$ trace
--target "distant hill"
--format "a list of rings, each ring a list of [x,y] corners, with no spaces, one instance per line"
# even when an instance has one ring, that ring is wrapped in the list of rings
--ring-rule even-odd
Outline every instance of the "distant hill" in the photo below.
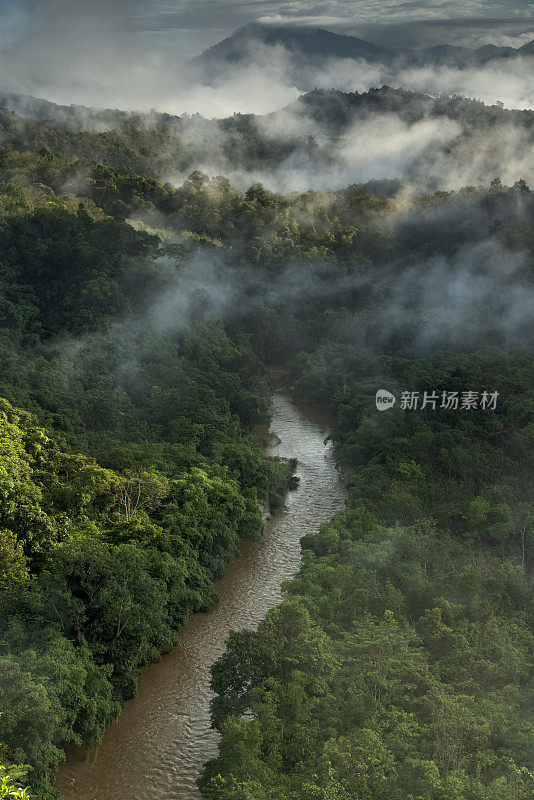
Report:
[[[0,108],[6,109],[15,113],[21,117],[52,124],[73,131],[88,130],[92,131],[105,130],[121,125],[129,125],[134,126],[140,123],[142,119],[146,118],[147,114],[111,109],[92,108],[80,105],[61,105],[42,98],[37,98],[30,95],[5,92],[0,89]]]
[[[197,79],[207,83],[217,83],[223,78],[227,70],[240,66],[257,63],[265,68],[263,48],[284,49],[293,59],[286,66],[292,77],[303,90],[314,88],[313,77],[309,70],[332,60],[350,60],[396,68],[411,66],[448,66],[460,68],[482,64],[490,60],[534,53],[534,42],[519,49],[489,45],[474,49],[449,45],[437,45],[420,49],[407,49],[378,46],[355,36],[336,33],[315,27],[277,24],[251,23],[188,62],[184,69]],[[275,53],[273,65],[277,65]]]
[[[353,36],[342,35],[318,28],[309,27],[251,23],[237,31],[226,39],[211,47],[188,63],[198,66],[209,66],[213,64],[228,63],[234,64],[249,60],[258,44],[273,47],[281,46],[308,58],[321,59],[333,57],[342,58],[364,59],[371,62],[389,60],[395,51],[377,46]]]
[[[392,114],[410,125],[429,118],[446,117],[457,122],[462,126],[468,123],[472,131],[482,128],[493,129],[501,125],[525,126],[530,131],[534,125],[534,110],[510,110],[495,106],[489,106],[479,101],[456,96],[452,97],[443,96],[433,97],[421,93],[385,86],[364,92],[346,92],[335,90],[314,90],[301,96],[298,100],[283,109],[268,116],[275,119],[289,113],[294,116],[313,121],[324,131],[328,131],[331,135],[342,135],[347,127],[372,115]]]
[[[501,59],[534,57],[534,40],[517,49],[487,45],[474,49],[450,45],[437,45],[416,49],[379,46],[356,36],[336,33],[316,27],[258,23],[251,23],[184,64],[175,78],[182,89],[202,84],[219,88],[231,77],[234,70],[256,66],[265,76],[268,84],[271,71],[273,81],[287,80],[303,94],[313,91],[317,87],[346,89],[359,82],[358,89],[388,83],[403,86],[396,71],[408,67],[460,68],[496,63]],[[148,114],[112,109],[90,108],[78,105],[59,105],[45,99],[4,91],[0,89],[0,106],[24,117],[50,123],[72,131],[95,131],[139,125],[142,117],[165,118],[166,114]],[[359,81],[344,81],[345,76],[357,76],[362,63],[376,66]]]
[[[19,133],[22,120],[43,130],[61,129],[74,132],[81,131],[96,133],[100,130],[115,130],[128,133],[136,128],[146,130],[148,136],[157,132],[161,136],[179,137],[186,128],[197,127],[200,136],[206,136],[205,146],[217,141],[216,131],[227,132],[238,138],[258,137],[297,142],[307,140],[308,134],[305,128],[298,125],[286,131],[283,122],[289,116],[314,122],[331,135],[342,135],[346,127],[373,114],[393,114],[409,124],[433,117],[446,116],[462,124],[468,122],[473,129],[480,127],[493,127],[504,124],[534,128],[534,110],[513,110],[458,96],[432,96],[422,93],[385,85],[363,92],[348,92],[332,89],[317,89],[304,93],[294,102],[276,111],[263,115],[237,113],[222,119],[207,119],[199,115],[173,115],[155,112],[129,112],[113,109],[97,109],[76,105],[65,106],[28,95],[18,95],[0,91],[0,112],[4,110],[0,123],[0,134],[5,138]],[[258,133],[270,129],[276,133]]]

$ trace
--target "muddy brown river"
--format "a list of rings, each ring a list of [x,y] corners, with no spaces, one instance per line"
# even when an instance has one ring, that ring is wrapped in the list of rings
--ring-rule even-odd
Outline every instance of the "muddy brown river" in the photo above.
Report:
[[[84,760],[81,753],[72,753],[60,770],[56,785],[65,800],[199,800],[196,783],[205,762],[217,754],[218,733],[210,728],[209,705],[212,694],[209,687],[211,664],[222,654],[229,631],[255,627],[268,610],[280,600],[282,583],[295,573],[300,563],[300,539],[343,508],[345,491],[335,467],[331,444],[324,444],[331,422],[322,412],[298,407],[287,394],[278,391],[273,398],[273,421],[271,429],[280,442],[269,448],[269,454],[298,460],[297,475],[301,478],[299,488],[288,494],[285,509],[278,511],[268,520],[262,541],[244,543],[240,558],[229,566],[223,579],[216,583],[220,601],[210,613],[193,615],[181,632],[181,645],[157,663],[146,668],[136,697],[126,704],[117,722],[105,734],[95,759]]]

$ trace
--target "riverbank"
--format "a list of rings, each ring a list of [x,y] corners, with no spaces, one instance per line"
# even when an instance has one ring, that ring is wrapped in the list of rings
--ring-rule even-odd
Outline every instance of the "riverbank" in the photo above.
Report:
[[[273,398],[273,420],[271,428],[276,438],[267,450],[270,457],[297,458],[298,488],[287,496],[286,508],[277,510],[267,522],[265,533],[260,541],[243,543],[240,557],[229,566],[223,579],[215,585],[221,600],[209,614],[194,614],[180,634],[181,645],[156,663],[143,670],[143,678],[136,697],[125,705],[117,723],[106,732],[94,762],[84,761],[82,753],[72,754],[60,770],[56,785],[65,800],[194,800],[199,797],[196,784],[204,763],[217,753],[218,736],[210,726],[209,705],[212,695],[209,685],[211,664],[224,652],[226,638],[231,630],[255,628],[266,612],[280,600],[282,583],[295,573],[301,563],[300,539],[304,535],[317,530],[322,522],[328,520],[343,506],[345,492],[335,467],[332,444],[324,442],[330,432],[331,418],[318,408],[305,409],[297,404],[284,391],[276,391]]]

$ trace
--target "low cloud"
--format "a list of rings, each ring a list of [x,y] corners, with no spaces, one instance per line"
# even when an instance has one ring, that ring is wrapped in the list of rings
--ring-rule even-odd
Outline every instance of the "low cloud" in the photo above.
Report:
[[[326,281],[323,267],[288,263],[287,267],[264,282],[258,275],[229,263],[226,256],[208,251],[198,251],[178,273],[175,288],[169,287],[153,300],[144,316],[116,323],[110,335],[124,344],[130,338],[141,341],[148,332],[171,336],[185,332],[203,314],[227,323],[236,322],[249,314],[256,304],[278,308],[282,306],[295,315],[300,307],[314,298],[329,298],[337,304],[350,298],[365,297],[365,313],[356,311],[341,323],[335,323],[329,335],[372,348],[395,345],[425,351],[441,347],[475,347],[493,343],[501,345],[529,339],[532,334],[532,308],[534,304],[534,287],[528,275],[528,252],[511,252],[498,240],[492,237],[458,247],[454,255],[441,255],[402,269],[394,265],[360,271],[353,275],[334,276],[329,270]],[[99,338],[89,337],[76,347],[91,348]],[[161,268],[165,271],[169,266],[162,259]]]
[[[354,4],[330,1],[319,9],[315,3],[276,3],[259,0],[239,5],[239,15],[233,2],[171,3],[157,10],[129,0],[95,0],[89,4],[76,0],[42,0],[34,4],[6,0],[0,44],[0,68],[2,72],[2,89],[41,96],[58,103],[140,110],[156,109],[176,114],[197,112],[212,118],[235,113],[264,113],[281,108],[301,92],[320,87],[362,91],[383,83],[430,92],[457,92],[489,102],[501,101],[510,108],[534,108],[534,89],[529,78],[532,62],[507,62],[472,70],[429,69],[419,70],[393,70],[377,65],[331,59],[299,70],[299,56],[275,48],[254,46],[250,63],[223,67],[211,85],[182,68],[190,53],[180,42],[189,41],[198,27],[213,25],[213,42],[224,38],[226,33],[263,14],[271,18],[327,25],[346,33],[354,19]],[[427,3],[393,0],[368,0],[358,5],[358,16],[375,20],[433,12],[441,16],[488,12],[488,3],[477,0],[443,0]],[[517,22],[519,29],[480,29],[479,43],[496,40],[501,34],[520,45],[534,27]],[[175,31],[176,41],[168,37],[171,17],[182,32]],[[350,29],[358,35],[375,29],[367,27]],[[503,2],[493,4],[503,13]],[[513,3],[508,3],[510,11],[518,10]]]
[[[532,309],[534,302],[534,287],[528,277],[529,252],[510,252],[496,239],[488,239],[460,248],[452,257],[440,256],[402,271],[382,294],[381,304],[377,306],[376,320],[372,330],[372,339],[390,342],[396,338],[410,343],[417,350],[429,350],[439,347],[473,347],[494,343],[508,343],[519,340],[527,341],[532,334]],[[368,336],[368,331],[350,322],[344,335]]]

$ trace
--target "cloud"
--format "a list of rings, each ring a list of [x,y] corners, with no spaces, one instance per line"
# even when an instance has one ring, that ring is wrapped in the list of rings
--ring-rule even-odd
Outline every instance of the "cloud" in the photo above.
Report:
[[[534,302],[534,290],[528,276],[529,253],[508,251],[498,239],[489,237],[457,247],[453,254],[437,256],[403,268],[393,264],[367,268],[362,265],[356,273],[335,275],[321,265],[290,263],[264,280],[258,273],[232,264],[227,254],[199,250],[178,271],[170,259],[161,258],[158,263],[161,271],[173,277],[164,291],[153,297],[145,313],[116,322],[109,331],[57,345],[56,351],[72,358],[111,339],[130,349],[132,355],[125,365],[124,374],[133,370],[147,336],[183,334],[199,317],[199,308],[208,316],[226,322],[234,322],[248,317],[257,306],[290,309],[293,316],[314,298],[324,298],[351,308],[351,298],[365,297],[365,313],[354,312],[333,323],[331,337],[377,349],[401,344],[418,351],[427,351],[442,347],[476,347],[486,344],[505,344],[511,341],[528,340],[532,333],[532,309]],[[438,225],[441,211],[422,218],[422,225]],[[478,213],[473,207],[463,206],[463,214],[475,222]]]
[[[275,139],[283,131],[292,135],[298,132],[302,137],[313,136],[319,144],[323,152],[321,156],[314,156],[300,150],[292,154],[275,171],[252,174],[242,171],[233,170],[229,164],[227,174],[238,185],[248,185],[253,181],[260,181],[273,190],[284,192],[341,188],[354,183],[363,183],[373,179],[407,178],[424,172],[440,150],[453,141],[461,132],[460,125],[449,119],[424,119],[413,124],[408,124],[395,115],[383,113],[372,115],[354,123],[337,142],[332,140],[324,130],[313,120],[286,111],[279,117],[258,121],[259,130],[265,135],[272,135]],[[213,168],[207,172],[213,174]]]
[[[23,3],[7,2],[0,8],[2,16],[0,31],[0,48],[9,45],[20,37],[27,28],[30,21],[30,8]]]
[[[0,70],[2,74],[2,89],[46,98],[60,104],[77,104],[98,107],[112,107],[131,110],[148,110],[152,108],[177,114],[199,112],[211,117],[225,116],[235,112],[264,112],[288,103],[298,95],[298,89],[286,81],[283,73],[284,53],[276,54],[280,62],[265,74],[260,52],[249,70],[229,70],[224,81],[215,87],[191,85],[190,75],[183,75],[182,65],[187,55],[180,48],[171,50],[157,46],[136,27],[136,18],[133,12],[138,6],[130,0],[96,0],[90,3],[68,0],[39,0],[31,15],[25,17],[25,25],[12,25],[13,32],[0,47]],[[192,5],[184,8],[184,21],[194,24],[199,8]]]
[[[408,335],[416,348],[426,350],[442,346],[475,346],[489,342],[489,336],[501,341],[527,337],[532,331],[532,316],[529,310],[534,302],[534,290],[526,278],[529,256],[527,252],[510,252],[497,240],[490,238],[462,247],[451,257],[440,256],[397,274],[388,294],[383,295],[378,327],[383,330],[384,341],[393,335]]]
[[[439,17],[445,20],[471,14],[484,18],[492,15],[515,17],[520,10],[524,18],[529,12],[529,6],[509,0],[363,0],[358,3],[329,0],[325,2],[275,2],[267,0],[109,0],[3,0],[0,40],[0,64],[3,88],[43,95],[58,102],[147,108],[151,94],[159,106],[172,99],[172,81],[179,81],[180,66],[193,53],[220,40],[236,29],[259,17],[331,26],[349,32],[354,23],[390,22],[397,19]]]
[[[534,106],[534,92],[526,66],[511,63],[475,70],[406,70],[397,72],[360,63],[331,60],[317,66],[299,69],[299,58],[278,48],[255,47],[253,64],[224,68],[212,87],[199,80],[195,81],[181,68],[186,55],[183,49],[161,44],[159,36],[146,32],[156,30],[168,37],[171,26],[179,26],[187,42],[192,38],[184,30],[207,30],[207,18],[212,30],[243,22],[259,12],[274,12],[277,19],[330,22],[354,18],[354,4],[339,2],[316,3],[298,2],[281,4],[260,0],[253,2],[198,0],[194,2],[138,3],[131,0],[95,0],[89,4],[78,0],[42,0],[30,6],[29,0],[23,0],[17,5],[7,0],[3,44],[0,38],[0,66],[3,89],[45,97],[58,103],[145,110],[155,109],[177,114],[198,112],[209,117],[221,117],[236,113],[267,113],[292,101],[301,92],[317,87],[362,91],[384,83],[432,93],[455,92],[516,108]],[[450,2],[431,3],[365,0],[357,6],[357,14],[383,14],[385,8],[401,14],[420,7],[448,9]],[[431,26],[417,23],[417,30],[436,30]],[[455,2],[457,10],[469,6]],[[508,29],[511,36],[522,28]],[[527,34],[523,27],[520,41]]]
[[[527,108],[534,108],[534,85],[530,77],[534,61],[529,57],[522,59],[508,59],[489,63],[481,67],[458,69],[442,66],[435,68],[430,67],[400,70],[397,74],[392,75],[392,84],[415,91],[432,94],[442,93],[447,94],[458,94],[479,100],[490,106],[500,101],[508,108],[522,109]]]
[[[478,16],[474,18],[460,18],[400,21],[395,23],[387,22],[353,24],[350,19],[340,20],[338,24],[332,21],[330,28],[335,31],[361,37],[381,46],[394,46],[406,48],[417,48],[436,45],[448,44],[474,48],[489,44],[504,46],[518,47],[534,39],[534,21],[532,17],[522,16],[486,18]]]

